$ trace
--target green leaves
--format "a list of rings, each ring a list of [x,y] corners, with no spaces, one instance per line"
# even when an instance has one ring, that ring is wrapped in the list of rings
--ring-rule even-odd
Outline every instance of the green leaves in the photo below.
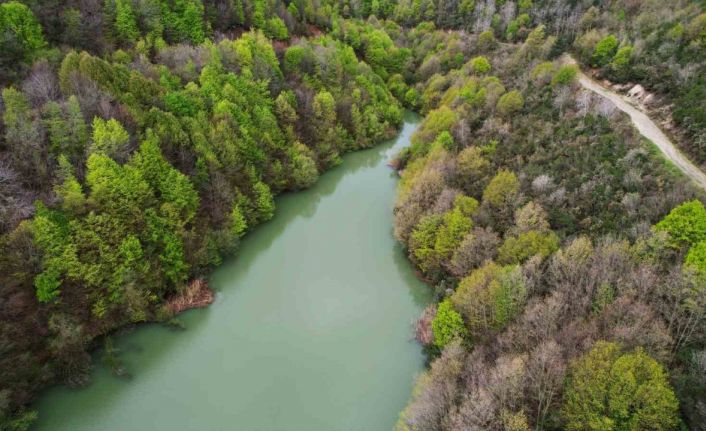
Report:
[[[11,1],[0,4],[0,32],[3,36],[0,42],[0,50],[3,54],[0,60],[1,65],[9,68],[15,66],[9,63],[15,61],[30,62],[35,58],[38,52],[46,46],[46,42],[43,35],[42,28],[29,8],[19,1]]]
[[[139,36],[139,32],[132,6],[131,0],[115,0],[115,21],[114,26],[116,35],[119,41],[126,45],[130,45],[134,43]]]
[[[527,297],[527,289],[519,266],[506,266],[502,267],[492,262],[488,262],[461,280],[457,289],[451,297],[454,307],[461,313],[472,336],[479,337],[486,335],[489,331],[503,329],[522,309]]]
[[[448,344],[456,338],[462,338],[467,334],[467,330],[464,325],[463,319],[459,313],[453,309],[453,305],[448,298],[439,304],[436,314],[432,322],[432,328],[434,336],[434,343],[437,348],[442,349]]]
[[[509,264],[522,263],[533,256],[538,255],[545,259],[558,249],[559,243],[558,237],[553,231],[546,232],[542,232],[534,230],[522,233],[515,237],[508,237],[498,251],[498,260],[502,263]]]
[[[491,69],[490,63],[486,57],[482,56],[477,56],[470,60],[471,67],[474,73],[478,75],[482,75],[488,73]]]
[[[596,44],[592,57],[592,63],[594,67],[601,67],[607,65],[613,58],[618,48],[619,44],[617,38],[613,35],[608,35]]]
[[[566,429],[570,431],[624,431],[648,429],[658,431],[675,430],[678,422],[678,401],[669,384],[667,376],[662,366],[640,349],[630,353],[620,354],[620,345],[599,340],[591,350],[573,363],[567,385],[564,404],[562,411],[565,422]]]
[[[696,200],[692,200],[684,203],[673,209],[667,216],[653,227],[658,231],[663,231],[669,234],[669,241],[671,246],[676,248],[688,245],[694,245],[706,239],[706,209],[700,201]]]
[[[501,96],[497,103],[496,107],[499,114],[505,117],[509,117],[510,115],[515,113],[520,110],[524,107],[524,100],[521,93],[517,90],[513,90]]]
[[[121,154],[125,154],[129,143],[130,137],[128,133],[119,122],[115,119],[104,120],[100,118],[96,117],[93,122],[92,144],[90,149],[92,153],[102,154],[114,158]]]

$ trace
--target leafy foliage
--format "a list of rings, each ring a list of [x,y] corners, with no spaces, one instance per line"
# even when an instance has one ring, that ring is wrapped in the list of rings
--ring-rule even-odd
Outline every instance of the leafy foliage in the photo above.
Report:
[[[643,351],[639,349],[632,353],[620,354],[620,348],[616,343],[598,342],[588,353],[578,359],[572,364],[563,411],[567,430],[608,430],[641,429],[671,430],[676,428],[677,422],[678,403],[662,366]]]
[[[463,337],[467,332],[460,314],[454,310],[451,303],[448,299],[441,302],[438,307],[436,314],[432,322],[432,326],[434,335],[434,344],[440,349],[442,349],[457,337]]]

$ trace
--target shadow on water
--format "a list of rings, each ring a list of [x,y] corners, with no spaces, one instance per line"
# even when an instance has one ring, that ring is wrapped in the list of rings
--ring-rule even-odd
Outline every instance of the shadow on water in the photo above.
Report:
[[[395,140],[390,140],[372,148],[359,151],[345,155],[342,164],[322,174],[316,183],[308,189],[300,191],[284,193],[276,198],[277,209],[273,218],[265,224],[257,228],[243,239],[240,250],[247,248],[247,252],[238,253],[226,259],[224,265],[235,259],[239,260],[239,266],[247,268],[262,252],[266,251],[279,236],[291,223],[300,218],[307,219],[314,215],[322,199],[334,193],[338,184],[347,176],[354,174],[363,169],[372,168],[378,165],[391,147],[395,144]],[[256,236],[257,240],[251,240]]]

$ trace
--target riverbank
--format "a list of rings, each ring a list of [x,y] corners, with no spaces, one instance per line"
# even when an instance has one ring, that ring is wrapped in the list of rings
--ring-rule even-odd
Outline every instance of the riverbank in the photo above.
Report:
[[[315,431],[390,430],[411,393],[414,375],[423,370],[425,357],[415,341],[412,323],[431,299],[430,288],[417,279],[410,263],[392,235],[392,213],[398,176],[385,165],[407,143],[419,119],[409,112],[398,140],[346,155],[343,164],[323,175],[311,189],[277,197],[278,211],[274,218],[244,237],[237,258],[227,259],[207,281],[218,298],[210,307],[179,314],[186,331],[173,331],[163,325],[144,325],[127,335],[114,337],[114,345],[133,377],[130,381],[117,378],[98,365],[91,385],[83,389],[54,388],[38,402],[40,417],[36,430],[73,431],[101,429],[208,430],[264,430],[305,429]]]
[[[215,297],[214,292],[210,289],[206,280],[200,279],[194,279],[183,292],[167,300],[165,307],[169,311],[172,316],[187,310],[206,307],[213,303]]]

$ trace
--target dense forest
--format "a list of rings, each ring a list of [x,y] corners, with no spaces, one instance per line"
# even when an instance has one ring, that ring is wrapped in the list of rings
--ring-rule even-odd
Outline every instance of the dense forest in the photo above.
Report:
[[[417,334],[431,360],[397,426],[401,430],[641,430],[706,429],[706,212],[703,195],[666,163],[611,104],[579,88],[576,68],[561,61],[562,53],[572,53],[582,66],[615,83],[640,83],[658,96],[654,104],[685,151],[698,163],[706,162],[706,4],[698,1],[426,0],[31,0],[0,2],[0,82],[2,89],[0,144],[0,430],[27,430],[38,414],[29,406],[43,387],[53,383],[81,386],[90,377],[90,352],[104,335],[126,324],[169,319],[174,312],[168,303],[236,250],[243,234],[274,216],[274,195],[311,186],[322,172],[340,163],[342,153],[368,147],[395,134],[405,107],[426,115],[410,147],[394,160],[401,177],[395,212],[395,234],[424,278],[434,286],[436,301],[418,321]]]

